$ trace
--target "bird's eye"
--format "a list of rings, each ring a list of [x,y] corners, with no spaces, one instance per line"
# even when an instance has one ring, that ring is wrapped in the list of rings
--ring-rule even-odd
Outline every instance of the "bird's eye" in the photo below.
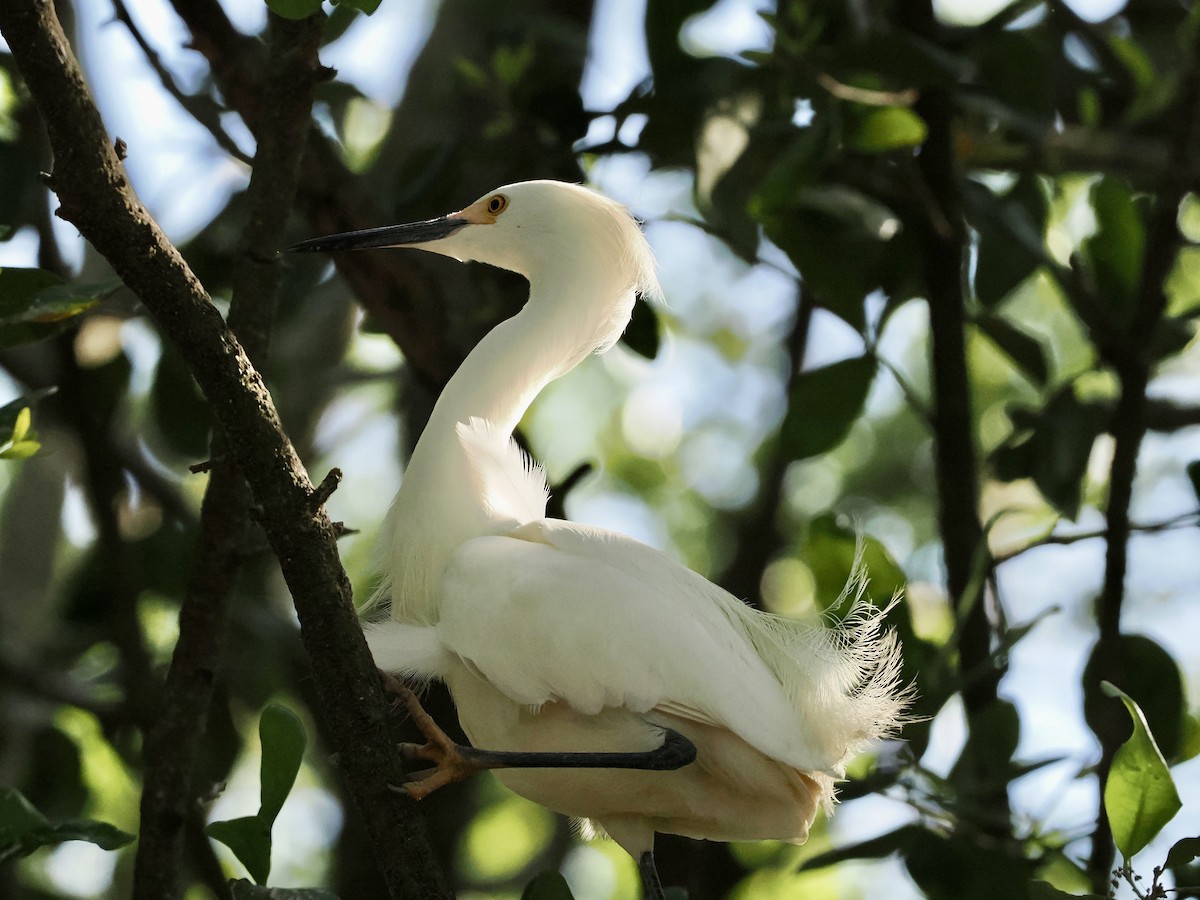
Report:
[[[508,204],[508,198],[500,193],[491,197],[488,201],[486,205],[487,212],[493,216],[498,215],[506,209]]]

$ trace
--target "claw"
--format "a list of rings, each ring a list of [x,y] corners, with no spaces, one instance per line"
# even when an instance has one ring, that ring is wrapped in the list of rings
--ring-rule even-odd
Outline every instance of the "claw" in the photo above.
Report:
[[[401,786],[388,785],[392,790],[405,793],[415,800],[421,800],[441,787],[465,779],[478,772],[494,766],[471,758],[463,753],[466,748],[461,747],[450,738],[424,709],[415,693],[392,676],[380,671],[385,690],[395,695],[406,708],[413,723],[427,740],[424,744],[404,743],[397,745],[402,757],[407,760],[422,760],[434,763],[433,767],[408,774],[408,780]]]

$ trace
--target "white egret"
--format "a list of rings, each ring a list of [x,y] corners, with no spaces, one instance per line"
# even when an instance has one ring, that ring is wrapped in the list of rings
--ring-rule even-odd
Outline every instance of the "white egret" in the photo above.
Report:
[[[365,626],[375,661],[384,671],[446,682],[455,701],[462,727],[478,751],[465,749],[467,768],[503,766],[496,775],[510,790],[582,822],[586,831],[606,832],[639,863],[648,895],[661,894],[651,856],[656,831],[722,841],[769,839],[803,842],[819,806],[829,809],[845,760],[898,725],[907,696],[899,685],[899,646],[876,609],[855,597],[852,613],[835,629],[760,613],[656,549],[614,532],[545,517],[547,491],[543,473],[513,443],[512,432],[539,390],[592,353],[611,347],[626,326],[637,295],[658,292],[651,249],[626,208],[584,187],[538,180],[508,185],[443,218],[304,241],[291,250],[334,251],[380,247],[415,247],[465,261],[480,261],[521,274],[531,283],[525,308],[484,337],[446,386],[417,444],[391,511],[388,565],[382,590],[391,605],[390,619]],[[419,797],[459,774],[443,759],[438,775],[409,787]],[[455,749],[436,735],[430,741],[452,756]]]

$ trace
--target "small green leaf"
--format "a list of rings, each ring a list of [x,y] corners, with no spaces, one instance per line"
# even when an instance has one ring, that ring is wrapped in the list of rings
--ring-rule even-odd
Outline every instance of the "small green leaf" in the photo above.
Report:
[[[28,458],[34,455],[40,450],[41,446],[40,442],[29,440],[1,445],[0,446],[0,458],[7,459],[23,459]]]
[[[30,408],[26,406],[21,409],[18,413],[12,431],[11,439],[14,443],[22,441],[28,434],[31,422],[31,412]]]
[[[262,752],[261,775],[261,806],[259,814],[267,826],[268,832],[293,785],[301,764],[306,743],[304,727],[296,715],[282,705],[271,703],[262,712],[259,729]]]
[[[558,872],[549,871],[540,873],[531,880],[521,894],[521,900],[573,900],[573,895],[565,878]]]
[[[1132,719],[1134,730],[1128,741],[1120,747],[1114,757],[1104,790],[1104,803],[1116,844],[1126,860],[1130,859],[1150,842],[1181,808],[1181,801],[1163,756],[1155,742],[1141,710],[1133,699],[1110,683],[1104,682],[1101,687],[1108,695],[1122,699]]]
[[[259,885],[265,883],[269,876],[271,865],[271,825],[255,815],[236,819],[213,822],[206,827],[205,833],[229,847]]]
[[[923,144],[927,134],[927,127],[922,118],[909,108],[898,106],[874,108],[860,119],[849,131],[846,138],[846,144],[851,149],[867,153],[879,153]]]
[[[861,412],[876,371],[876,362],[872,357],[862,356],[841,361],[825,367],[800,373],[793,386],[786,415],[780,431],[781,447],[789,459],[803,459],[827,452],[842,441]]]
[[[320,11],[321,7],[321,0],[266,0],[266,4],[273,13],[287,19],[296,20],[302,20]]]
[[[340,6],[346,6],[368,15],[373,14],[379,7],[381,0],[334,0],[334,4]]]

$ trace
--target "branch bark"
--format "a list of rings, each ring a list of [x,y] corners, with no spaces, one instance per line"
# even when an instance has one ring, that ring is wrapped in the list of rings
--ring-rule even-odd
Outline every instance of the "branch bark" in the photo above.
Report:
[[[950,91],[934,85],[925,89],[915,109],[928,125],[928,135],[916,160],[922,184],[927,195],[928,208],[918,223],[930,320],[930,352],[934,416],[933,421],[939,533],[942,540],[948,592],[955,610],[966,616],[959,639],[960,673],[974,675],[963,683],[962,692],[969,728],[994,705],[1002,672],[990,653],[992,629],[984,596],[970,596],[977,555],[986,545],[979,513],[978,451],[975,440],[970,379],[966,361],[964,275],[967,247],[959,174],[953,146],[954,110]],[[934,44],[940,43],[940,32],[930,0],[912,0],[905,6],[914,34]],[[1008,835],[1009,803],[1002,786],[979,798],[989,809],[988,822],[995,822],[996,837]],[[977,784],[984,785],[994,782],[981,772]]]
[[[0,29],[45,123],[57,159],[50,183],[62,202],[57,214],[76,225],[153,314],[165,336],[178,347],[228,436],[233,457],[252,490],[261,511],[260,520],[278,558],[295,603],[321,699],[321,713],[335,739],[340,768],[365,821],[392,896],[424,898],[450,896],[435,865],[414,805],[387,788],[403,778],[393,745],[391,716],[354,611],[349,582],[337,556],[335,530],[323,509],[311,509],[312,486],[281,425],[272,400],[259,375],[196,278],[133,193],[49,0],[13,0],[0,6]]]
[[[180,610],[180,632],[164,688],[162,714],[147,736],[145,773],[133,890],[135,900],[181,896],[180,863],[186,835],[185,825],[198,817],[199,808],[194,777],[227,630],[234,589],[244,556],[252,494],[231,458],[223,430],[217,427],[212,448],[214,463],[202,506],[198,544],[188,588]],[[315,85],[321,76],[318,54],[323,16],[292,23],[271,14],[268,27],[268,65],[263,81],[265,105],[271,112],[261,131],[248,192],[249,217],[243,228],[240,251],[234,273],[229,325],[256,366],[263,367],[278,296],[280,266],[276,251],[294,198]]]

